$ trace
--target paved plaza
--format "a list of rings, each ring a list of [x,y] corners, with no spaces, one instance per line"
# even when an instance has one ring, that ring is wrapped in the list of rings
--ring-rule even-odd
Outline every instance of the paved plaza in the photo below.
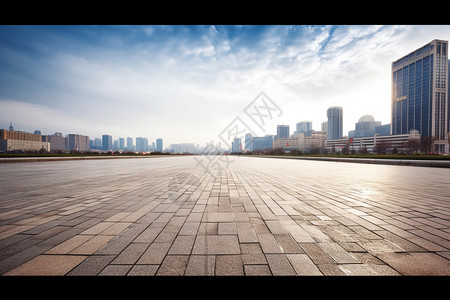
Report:
[[[0,275],[46,275],[69,276],[136,275],[237,276],[308,275],[313,276],[338,275],[450,275],[450,176],[447,168],[362,164],[235,156],[180,156],[168,157],[14,163],[0,163]]]

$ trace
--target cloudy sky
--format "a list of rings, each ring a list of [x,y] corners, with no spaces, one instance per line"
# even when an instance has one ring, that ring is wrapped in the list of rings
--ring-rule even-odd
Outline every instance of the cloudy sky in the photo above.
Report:
[[[16,130],[31,131],[38,129],[45,135],[57,132],[86,134],[92,139],[108,133],[114,138],[146,136],[150,141],[162,137],[166,147],[173,143],[192,142],[202,146],[211,141],[219,141],[218,136],[262,91],[282,110],[282,114],[264,129],[266,134],[276,134],[276,124],[290,125],[292,134],[298,121],[312,120],[314,130],[320,130],[321,122],[326,121],[326,109],[331,106],[342,106],[344,111],[344,134],[351,130],[362,115],[371,114],[383,124],[390,123],[391,62],[435,39],[450,40],[450,26],[375,25],[321,26],[234,26],[228,25],[152,26],[18,26],[0,26],[0,128],[7,128],[11,120]]]

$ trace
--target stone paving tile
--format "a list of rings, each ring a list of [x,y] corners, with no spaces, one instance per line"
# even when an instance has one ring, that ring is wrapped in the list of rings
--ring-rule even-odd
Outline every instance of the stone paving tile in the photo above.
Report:
[[[167,255],[161,265],[156,274],[156,275],[163,276],[179,276],[184,275],[185,270],[189,259],[189,255]]]
[[[206,255],[229,254],[239,254],[241,253],[239,244],[237,236],[233,235],[197,235],[192,251],[192,254]]]
[[[284,254],[266,254],[266,257],[271,271],[273,275],[280,276],[289,276],[296,275],[295,271]]]
[[[0,275],[4,275],[159,276],[216,276],[329,275],[333,276],[408,275],[450,275],[450,204],[448,200],[448,185],[441,180],[446,177],[446,169],[319,162],[248,157],[228,157],[234,161],[225,168],[206,169],[193,157],[162,157],[139,160],[82,161],[74,162],[15,164],[2,166],[8,176],[0,176]],[[90,176],[80,177],[80,172],[88,172]],[[127,179],[117,174],[130,174]],[[206,164],[208,157],[199,157]],[[178,183],[171,186],[175,177]]]
[[[216,257],[213,255],[191,255],[188,262],[185,272],[185,275],[192,276],[210,276],[215,275],[215,267]]]
[[[67,274],[70,271],[76,266],[78,265],[88,257],[86,256],[77,256],[73,255],[69,256],[63,255],[40,255],[29,261],[6,273],[5,275],[20,276],[44,276],[48,275],[53,276],[59,276]]]
[[[268,276],[272,275],[272,274],[268,265],[244,265],[244,269],[245,275],[250,276]]]
[[[215,271],[215,275],[222,276],[240,276],[244,275],[244,267],[241,256],[239,255],[218,255],[217,257],[216,255]]]

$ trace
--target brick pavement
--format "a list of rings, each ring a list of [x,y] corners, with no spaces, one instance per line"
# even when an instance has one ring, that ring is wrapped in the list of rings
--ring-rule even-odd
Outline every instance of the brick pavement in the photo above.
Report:
[[[274,275],[450,275],[450,182],[447,169],[401,166],[391,166],[243,157],[230,157],[226,165],[210,164],[211,157],[202,156],[94,161],[76,161],[12,164],[0,165],[0,275],[47,275],[88,276],[205,275],[263,276]]]

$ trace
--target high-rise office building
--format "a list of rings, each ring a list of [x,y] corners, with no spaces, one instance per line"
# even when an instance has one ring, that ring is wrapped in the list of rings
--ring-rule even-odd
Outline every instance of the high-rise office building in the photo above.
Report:
[[[321,125],[321,131],[327,133],[328,129],[328,122],[326,121],[324,122],[322,122]]]
[[[240,153],[242,149],[241,149],[242,147],[241,142],[241,138],[234,138],[233,142],[232,143],[232,147],[231,152],[236,153]]]
[[[112,141],[112,136],[108,135],[102,135],[102,149],[107,151],[111,151],[113,146]]]
[[[83,152],[89,151],[90,150],[89,145],[89,137],[87,136],[76,134],[69,134],[68,136],[68,140],[69,146],[68,150]]]
[[[288,138],[290,135],[289,125],[277,125],[277,138]]]
[[[248,151],[252,151],[253,149],[253,137],[251,133],[247,133],[245,136],[245,149]]]
[[[124,138],[119,138],[119,150],[124,150],[125,148],[125,142]]]
[[[156,138],[156,152],[162,152],[163,150],[163,140],[162,138],[158,138],[157,140]]]
[[[94,142],[95,148],[96,149],[102,149],[102,139],[99,138],[95,138]]]
[[[332,139],[338,139],[342,138],[343,134],[343,111],[342,107],[331,107],[327,109],[327,114],[328,122],[327,139],[331,140]]]
[[[392,120],[391,124],[392,130],[392,134],[407,134],[411,130],[418,130],[422,137],[432,137],[434,141],[433,145],[436,152],[441,153],[448,149],[448,84],[447,80],[448,74],[448,41],[440,40],[434,40],[429,43],[391,63],[392,65],[392,87],[391,108]]]
[[[127,150],[130,151],[134,151],[133,138],[131,137],[127,137]]]
[[[144,152],[148,151],[148,138],[140,137],[136,137],[136,151],[140,152]]]
[[[296,124],[296,130],[293,134],[298,135],[300,133],[304,133],[304,136],[311,136],[312,132],[312,121],[302,121]]]

